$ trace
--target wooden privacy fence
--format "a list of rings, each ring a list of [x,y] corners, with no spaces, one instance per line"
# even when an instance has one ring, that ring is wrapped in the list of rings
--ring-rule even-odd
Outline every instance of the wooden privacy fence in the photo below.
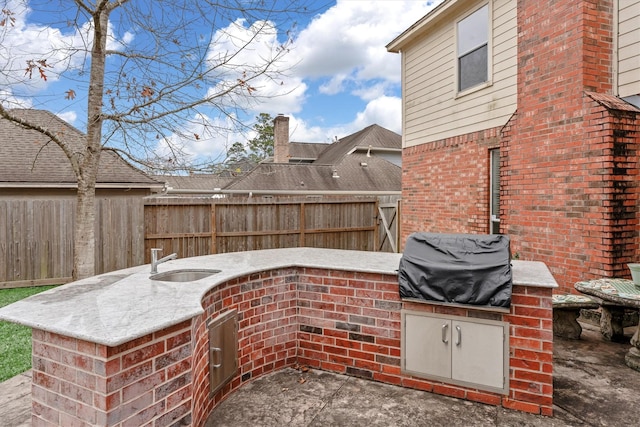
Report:
[[[227,199],[183,198],[144,198],[143,194],[130,191],[125,195],[118,193],[105,193],[96,197],[96,274],[117,270],[150,262],[149,249],[158,246],[166,254],[177,252],[181,258],[208,254],[259,249],[303,246],[392,252],[397,251],[397,230],[399,197],[369,198],[235,198]],[[66,283],[71,280],[73,264],[73,230],[76,206],[75,193],[59,197],[0,198],[0,288]]]
[[[0,288],[10,288],[65,283],[71,280],[73,264],[73,231],[76,212],[76,199],[74,194],[67,197],[47,198],[30,198],[0,199]],[[95,258],[96,274],[107,272],[142,264],[144,260],[144,209],[143,198],[141,194],[131,196],[113,195],[96,197]]]
[[[397,216],[395,207],[398,198],[386,200],[381,204],[378,198],[345,198],[299,199],[282,197],[276,198],[234,198],[228,199],[177,198],[148,198],[145,203],[145,261],[149,262],[149,250],[155,247],[163,249],[163,255],[176,252],[180,258],[219,253],[289,247],[315,247],[372,251],[395,251],[397,247]]]

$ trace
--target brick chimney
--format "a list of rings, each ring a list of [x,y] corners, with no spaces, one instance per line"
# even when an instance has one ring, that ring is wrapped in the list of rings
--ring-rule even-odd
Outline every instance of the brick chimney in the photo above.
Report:
[[[279,114],[274,120],[274,163],[289,163],[289,117]]]

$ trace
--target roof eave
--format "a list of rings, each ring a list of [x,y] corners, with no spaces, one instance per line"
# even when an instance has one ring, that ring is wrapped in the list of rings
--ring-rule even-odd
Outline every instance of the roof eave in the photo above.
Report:
[[[462,0],[444,0],[443,2],[420,19],[403,32],[389,43],[386,46],[387,52],[400,53],[403,48],[425,32],[427,27],[437,22],[443,18],[452,7],[455,4]]]
[[[165,187],[163,183],[154,184],[134,183],[97,183],[96,186],[97,189],[140,189],[161,190]]]
[[[58,183],[36,182],[0,182],[0,188],[22,188],[55,189],[77,189],[77,183]],[[96,183],[96,189],[139,189],[162,190],[165,186],[161,184],[127,183]]]
[[[351,149],[347,154],[352,154],[356,152],[365,152],[369,151],[373,153],[379,153],[383,152],[388,153],[402,153],[402,149],[400,148],[375,147],[365,146],[356,146]]]
[[[401,191],[387,190],[375,191],[359,190],[361,191],[341,190],[334,191],[330,190],[237,190],[223,189],[218,193],[225,194],[241,194],[264,195],[373,195],[377,196],[390,195],[401,195]]]

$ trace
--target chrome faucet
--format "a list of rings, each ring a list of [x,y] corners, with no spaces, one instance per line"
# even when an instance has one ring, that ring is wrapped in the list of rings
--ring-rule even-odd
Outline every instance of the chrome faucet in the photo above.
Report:
[[[151,248],[151,274],[157,273],[157,266],[162,263],[171,260],[177,259],[177,253],[173,253],[158,260],[158,253],[162,252],[162,248]]]

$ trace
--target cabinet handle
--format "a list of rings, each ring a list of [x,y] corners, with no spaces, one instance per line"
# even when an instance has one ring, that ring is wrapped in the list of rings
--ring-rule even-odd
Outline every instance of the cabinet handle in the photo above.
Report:
[[[222,349],[221,348],[213,347],[211,348],[210,349],[210,357],[212,361],[214,358],[215,353],[222,353]],[[218,368],[221,367],[222,363],[221,362],[219,363],[210,365],[214,368]]]
[[[448,324],[443,324],[442,327],[442,342],[446,344],[447,342],[448,344]]]
[[[456,338],[456,343],[455,341],[456,346],[460,346],[461,344],[461,330],[460,326],[456,326],[457,335]]]

